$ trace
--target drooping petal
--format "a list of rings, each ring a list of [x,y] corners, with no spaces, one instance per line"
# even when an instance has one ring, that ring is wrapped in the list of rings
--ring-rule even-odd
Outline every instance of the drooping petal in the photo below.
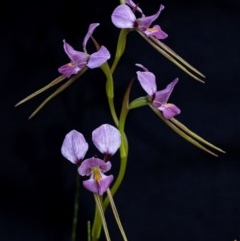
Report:
[[[93,166],[94,167],[99,167],[100,171],[104,173],[111,169],[111,162],[105,162],[102,160],[98,158],[93,157],[91,158],[85,159],[81,164],[79,168],[78,169],[79,174],[82,176],[87,176],[91,175]]]
[[[167,34],[163,31],[159,25],[155,25],[151,28],[147,28],[144,32],[148,37],[153,36],[158,39],[164,39],[168,37],[168,34]]]
[[[153,15],[140,18],[139,18],[136,20],[138,24],[138,28],[142,31],[144,31],[148,28],[150,27],[150,26],[153,22],[154,21],[157,19],[161,12],[164,8],[163,4],[162,6],[161,4],[160,7],[157,13]]]
[[[82,68],[87,65],[86,64],[88,59],[88,55],[87,54],[83,52],[77,51],[70,45],[64,40],[63,39],[64,45],[64,50],[70,59],[72,63],[80,68]]]
[[[169,103],[161,105],[158,109],[162,112],[163,116],[167,119],[169,119],[175,116],[176,115],[181,113],[181,111],[176,105]]]
[[[169,84],[168,84],[166,88],[160,91],[157,91],[155,97],[153,105],[160,105],[165,104],[167,103],[170,96],[174,88],[178,81],[178,78],[177,78],[174,80]]]
[[[115,26],[122,29],[127,28],[133,28],[134,26],[135,20],[136,22],[136,17],[132,11],[130,7],[124,4],[123,4],[116,7],[111,16],[112,21]]]
[[[81,161],[84,157],[88,149],[88,144],[85,139],[83,135],[79,132],[75,130],[71,130],[65,137],[61,148],[61,152],[64,157],[71,162],[75,164],[80,164]]]
[[[154,74],[148,71],[136,71],[139,82],[142,87],[146,92],[146,93],[151,96],[156,93],[157,88],[156,83],[156,79]]]
[[[90,57],[88,61],[87,66],[92,69],[95,68],[99,67],[104,63],[110,58],[110,54],[106,47],[102,46],[101,46],[99,50],[96,52],[90,55]]]
[[[119,130],[113,126],[108,124],[104,124],[99,127],[95,129],[92,133],[92,140],[94,144],[99,151],[104,154],[113,155],[119,148],[121,144],[121,136]]]
[[[110,185],[113,180],[113,175],[105,176],[107,175],[101,174],[102,175],[100,180],[98,182],[92,178],[91,178],[88,180],[83,181],[83,186],[88,190],[91,192],[95,193],[99,195],[103,195],[109,187]]]
[[[86,35],[83,42],[83,49],[86,50],[86,46],[89,39],[93,33],[96,27],[100,25],[99,23],[94,23],[90,24]]]

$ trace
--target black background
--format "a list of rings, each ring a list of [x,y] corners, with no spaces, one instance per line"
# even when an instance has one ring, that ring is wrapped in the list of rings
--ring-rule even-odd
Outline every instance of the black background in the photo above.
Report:
[[[129,35],[126,52],[115,74],[116,104],[118,111],[126,85],[136,73],[135,63],[141,63],[157,75],[159,89],[163,88],[176,77],[180,79],[170,99],[181,108],[182,112],[177,118],[191,129],[213,143],[224,149],[227,153],[216,158],[205,153],[183,140],[166,126],[147,108],[141,108],[130,112],[126,127],[130,148],[129,161],[125,179],[115,199],[126,232],[130,240],[227,241],[240,240],[240,156],[239,152],[240,116],[239,108],[240,54],[240,0],[218,2],[210,1],[182,1],[167,0],[160,2],[166,6],[157,21],[169,36],[164,42],[206,75],[206,84],[196,82],[159,54],[134,32]],[[110,16],[118,1],[58,1],[6,2],[1,8],[1,53],[0,57],[1,103],[1,145],[0,178],[1,188],[0,211],[0,241],[66,241],[70,240],[72,214],[76,167],[61,156],[60,149],[65,134],[72,129],[82,132],[91,146],[91,131],[103,123],[112,123],[105,96],[105,79],[102,73],[97,69],[88,72],[72,86],[55,98],[32,119],[28,121],[28,116],[51,92],[51,90],[20,107],[13,107],[17,102],[32,92],[45,85],[58,76],[57,68],[68,61],[62,47],[62,40],[66,39],[74,48],[82,50],[82,42],[90,23],[97,22],[101,23],[94,33],[95,38],[109,49],[113,57],[119,30],[111,24]],[[93,199],[91,194],[81,188],[78,240],[86,240],[86,221],[93,219]],[[146,15],[154,14],[161,3],[151,0],[139,2]],[[122,240],[109,210],[107,213],[112,241]],[[135,97],[145,94],[135,81],[133,88]],[[113,157],[114,171],[118,168],[118,156]],[[88,157],[97,153],[92,145]]]

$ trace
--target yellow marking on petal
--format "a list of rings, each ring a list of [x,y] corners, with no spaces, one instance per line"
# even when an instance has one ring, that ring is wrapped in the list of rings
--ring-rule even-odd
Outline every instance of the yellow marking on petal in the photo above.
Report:
[[[67,64],[69,67],[74,67],[75,65],[71,62]]]
[[[152,33],[157,32],[159,30],[155,27],[151,27],[153,28],[147,28],[148,31]]]
[[[93,167],[92,172],[93,170],[93,175],[95,180],[99,183],[101,178],[101,174],[98,167]]]
[[[173,105],[172,103],[165,103],[164,105],[165,107],[169,107]]]

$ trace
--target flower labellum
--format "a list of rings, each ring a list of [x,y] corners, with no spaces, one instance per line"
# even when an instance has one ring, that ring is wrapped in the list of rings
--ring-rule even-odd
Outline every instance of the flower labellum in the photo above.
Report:
[[[92,157],[93,158],[86,159],[83,161],[78,169],[79,174],[82,176],[89,176],[91,177],[87,180],[83,181],[83,186],[88,190],[99,195],[103,195],[109,187],[111,183],[113,180],[113,175],[109,175],[109,176],[103,174],[111,169],[111,163],[109,162],[105,162],[102,160],[98,158]]]

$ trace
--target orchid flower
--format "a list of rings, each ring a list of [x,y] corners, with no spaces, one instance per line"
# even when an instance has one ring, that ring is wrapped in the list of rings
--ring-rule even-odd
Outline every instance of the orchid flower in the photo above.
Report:
[[[107,159],[111,156],[116,153],[119,148],[121,144],[121,136],[119,130],[113,126],[108,124],[104,124],[96,128],[92,133],[92,140],[97,149],[104,155],[104,160],[94,157],[83,160],[88,149],[88,144],[85,139],[83,135],[79,132],[75,130],[70,131],[65,137],[61,148],[61,152],[64,157],[71,162],[78,165],[78,171],[81,176],[90,176],[90,179],[83,181],[83,186],[90,191],[97,194],[102,195],[107,189],[111,183],[113,179],[112,175],[108,176],[104,175],[105,172],[111,169],[111,163]]]
[[[126,0],[126,4],[122,4],[116,7],[112,14],[111,18],[114,25],[119,28],[124,29],[136,29],[141,32],[142,32],[148,37],[153,36],[158,39],[165,39],[168,35],[163,31],[159,25],[155,25],[152,27],[150,27],[153,22],[157,19],[164,7],[165,6],[161,5],[158,11],[153,15],[149,16],[145,16],[141,9],[131,0]],[[141,18],[137,18],[134,12],[137,11],[141,14]]]
[[[166,88],[160,91],[157,91],[156,78],[154,74],[148,71],[148,69],[144,67],[144,66],[140,64],[135,65],[143,69],[143,71],[137,71],[137,75],[139,82],[142,87],[150,97],[151,105],[155,108],[162,112],[163,115],[165,119],[169,119],[180,113],[181,111],[177,106],[171,103],[168,103],[168,100],[174,88],[178,81],[178,77],[174,80],[169,84],[168,84]]]
[[[85,67],[87,67],[91,69],[96,68],[100,66],[110,58],[110,54],[106,47],[102,46],[101,45],[100,49],[95,52],[91,54],[88,54],[86,50],[86,46],[88,41],[96,27],[99,26],[99,23],[92,23],[94,24],[90,24],[88,31],[84,39],[83,44],[83,48],[84,52],[77,51],[70,45],[64,40],[63,41],[63,45],[65,53],[66,53],[71,61],[71,62],[64,65],[58,68],[59,73],[63,74],[64,76],[68,78],[76,74],[80,71]]]
[[[111,165],[110,161],[106,162],[98,158],[92,157],[93,158],[86,159],[83,161],[78,169],[79,174],[82,176],[90,176],[90,179],[83,181],[83,186],[88,190],[94,193],[101,195],[108,189],[110,185],[113,180],[113,175],[109,175],[109,176],[103,174],[111,169]]]

